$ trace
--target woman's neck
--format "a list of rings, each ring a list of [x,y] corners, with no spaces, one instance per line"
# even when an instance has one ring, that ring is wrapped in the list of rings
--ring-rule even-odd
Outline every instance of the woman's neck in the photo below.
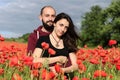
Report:
[[[51,33],[51,34],[57,41],[61,39],[59,36],[56,36],[58,35],[54,32]]]
[[[61,46],[60,45],[60,43],[61,39],[53,32],[50,34],[52,38],[52,40],[54,40],[56,48],[57,47]]]

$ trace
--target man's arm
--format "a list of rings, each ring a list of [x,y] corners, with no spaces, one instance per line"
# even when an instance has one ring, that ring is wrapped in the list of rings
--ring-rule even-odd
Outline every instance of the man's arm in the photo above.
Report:
[[[37,39],[35,33],[31,33],[28,39],[27,52],[28,53],[33,53],[33,52],[35,48]]]

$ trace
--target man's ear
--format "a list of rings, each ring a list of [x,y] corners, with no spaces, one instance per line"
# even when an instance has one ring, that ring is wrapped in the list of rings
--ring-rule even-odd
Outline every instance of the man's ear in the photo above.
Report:
[[[54,28],[56,25],[54,22],[53,24]]]
[[[39,19],[42,20],[42,16],[40,15],[39,14]]]

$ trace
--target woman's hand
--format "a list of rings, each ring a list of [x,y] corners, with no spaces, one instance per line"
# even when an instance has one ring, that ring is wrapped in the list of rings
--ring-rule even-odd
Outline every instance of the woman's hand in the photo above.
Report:
[[[66,63],[67,59],[67,57],[65,56],[58,56],[58,62],[64,64],[62,63]]]

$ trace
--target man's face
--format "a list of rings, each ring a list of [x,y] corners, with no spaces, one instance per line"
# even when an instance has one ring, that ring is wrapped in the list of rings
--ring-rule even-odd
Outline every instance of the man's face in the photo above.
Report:
[[[55,18],[56,14],[56,12],[54,11],[55,10],[49,7],[46,7],[43,11],[42,16],[41,14],[40,18],[42,21],[44,28],[49,31],[49,29],[53,29],[53,22]]]

